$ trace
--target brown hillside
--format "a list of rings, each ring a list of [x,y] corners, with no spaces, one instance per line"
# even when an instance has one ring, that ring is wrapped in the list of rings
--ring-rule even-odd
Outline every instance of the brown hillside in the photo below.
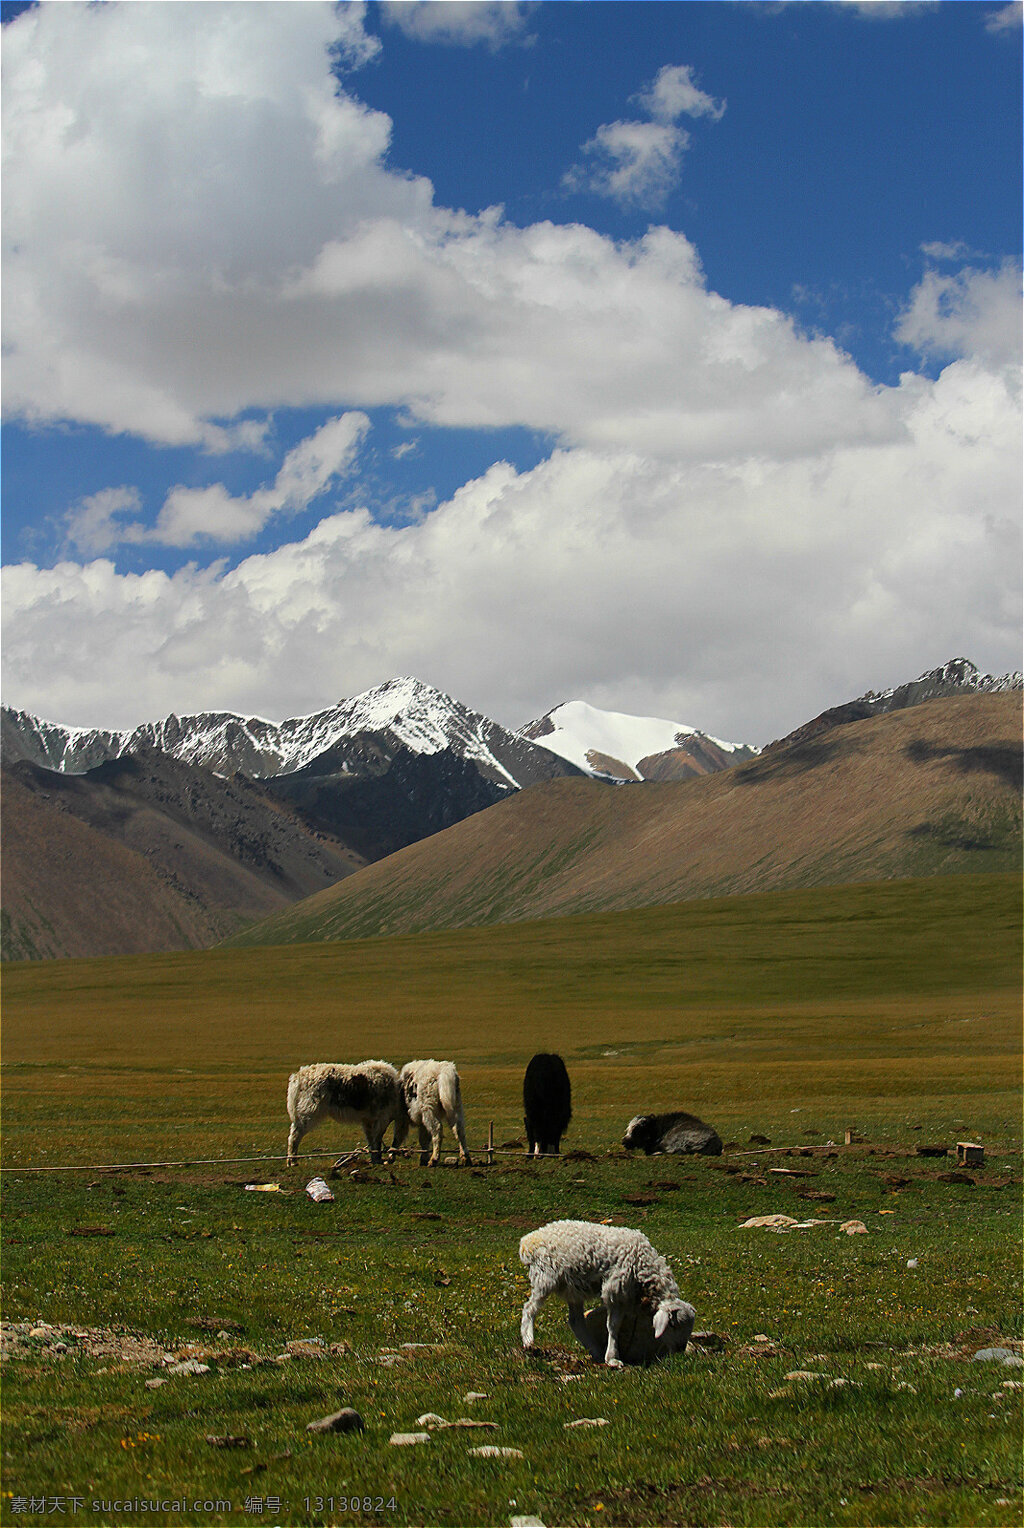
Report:
[[[1020,864],[1021,696],[1002,693],[939,700],[844,726],[711,776],[686,782],[613,786],[568,779],[541,784],[361,871],[233,940],[237,943],[282,943],[477,925],[771,890],[920,876],[1010,870]]]
[[[364,862],[345,847],[300,823],[288,809],[265,797],[254,784],[237,777],[230,781],[151,749],[133,757],[106,763],[80,776],[64,775],[24,761],[3,770],[3,956],[8,959],[135,953],[209,946],[251,921],[264,918],[336,880]]]

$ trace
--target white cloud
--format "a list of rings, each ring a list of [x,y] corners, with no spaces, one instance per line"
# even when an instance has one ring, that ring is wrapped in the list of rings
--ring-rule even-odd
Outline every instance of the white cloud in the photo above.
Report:
[[[1009,0],[1011,1],[995,10],[986,12],[985,19],[986,30],[997,35],[1011,34],[1020,28],[1024,22],[1024,4],[1019,0]]]
[[[621,244],[580,225],[514,227],[495,209],[473,218],[435,205],[430,183],[387,168],[390,121],[334,87],[328,49],[343,35],[352,58],[369,55],[360,10],[313,4],[42,6],[5,27],[7,404],[33,420],[70,418],[163,441],[265,446],[266,412],[283,405],[330,410],[339,434],[298,447],[269,485],[241,498],[220,485],[169,494],[155,534],[186,546],[210,531],[236,538],[315,500],[359,443],[358,409],[391,404],[414,426],[529,426],[559,442],[551,459],[525,474],[500,463],[441,505],[418,504],[411,524],[378,525],[366,511],[328,512],[306,537],[241,562],[127,576],[99,554],[118,541],[150,541],[131,488],[111,489],[76,506],[67,527],[82,560],[4,570],[6,698],[64,721],[119,723],[205,706],[291,715],[409,670],[514,723],[572,694],[620,709],[675,716],[723,735],[760,741],[868,684],[894,682],[961,651],[988,669],[1011,666],[1018,644],[1019,402],[1007,367],[1020,329],[1013,272],[926,273],[898,326],[901,340],[952,362],[935,382],[909,371],[897,388],[876,388],[829,339],[806,339],[783,312],[734,304],[707,289],[695,247],[667,228]],[[678,68],[662,82],[633,163],[671,170],[688,76]]]
[[[302,539],[228,569],[189,567],[176,574],[119,575],[107,561],[5,570],[9,700],[65,720],[113,725],[185,708],[226,707],[281,716],[309,710],[400,672],[414,672],[514,724],[573,694],[616,708],[678,717],[727,737],[760,742],[868,685],[895,682],[961,651],[989,669],[1010,667],[1018,642],[1020,407],[1006,379],[971,360],[951,364],[934,383],[910,374],[887,401],[900,426],[887,442],[843,444],[810,458],[665,461],[622,450],[566,449],[525,474],[500,463],[412,525],[381,526],[364,509],[330,515]],[[129,653],[133,685],[123,683]]]
[[[977,253],[962,241],[932,241],[923,243],[920,247],[923,254],[929,258],[943,263],[956,262],[963,262],[976,257]]]
[[[196,488],[178,485],[170,490],[151,530],[138,521],[125,522],[124,515],[142,511],[138,491],[124,487],[104,490],[81,501],[65,517],[68,544],[82,552],[96,554],[124,544],[152,543],[183,548],[210,541],[224,545],[240,543],[253,538],[274,515],[304,511],[350,468],[370,424],[366,414],[352,411],[329,421],[287,453],[273,484],[246,496],[232,496],[221,483]]]
[[[652,121],[622,120],[600,125],[593,137],[581,146],[587,162],[573,166],[563,178],[563,186],[570,191],[586,190],[612,199],[625,207],[635,207],[653,211],[661,207],[680,178],[683,154],[690,144],[690,135],[675,124],[680,115],[709,116],[718,121],[725,112],[725,101],[717,101],[696,86],[691,66],[664,66],[653,80],[634,98]]]
[[[967,268],[951,276],[928,270],[913,291],[908,305],[894,330],[898,339],[925,356],[941,358],[973,355],[993,365],[1021,364],[1021,269],[1016,263],[1007,261],[995,271]]]
[[[398,27],[408,36],[420,42],[465,46],[483,43],[493,51],[512,41],[521,41],[531,12],[537,7],[528,0],[381,0],[380,11],[385,21]]]
[[[689,143],[689,135],[669,122],[616,121],[599,127],[594,137],[581,146],[591,163],[585,167],[577,166],[567,174],[563,183],[570,189],[586,189],[628,205],[649,209],[659,208],[678,181],[682,156]]]
[[[692,68],[688,66],[666,66],[661,69],[653,82],[642,90],[637,99],[655,121],[670,122],[684,114],[694,117],[709,116],[718,121],[725,112],[725,102],[716,100],[701,90],[694,81]]]

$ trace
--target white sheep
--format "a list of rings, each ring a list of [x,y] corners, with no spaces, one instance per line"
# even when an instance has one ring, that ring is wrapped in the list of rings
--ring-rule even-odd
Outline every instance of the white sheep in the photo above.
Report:
[[[448,1123],[457,1137],[460,1164],[471,1165],[465,1138],[465,1128],[459,1075],[453,1062],[429,1059],[409,1062],[402,1068],[399,1078],[401,1109],[396,1120],[393,1147],[398,1148],[407,1136],[410,1122],[417,1126],[421,1151],[420,1165],[437,1166],[440,1156],[444,1122]]]
[[[372,1162],[382,1161],[382,1139],[387,1126],[402,1113],[398,1071],[390,1064],[379,1059],[354,1064],[316,1063],[301,1067],[289,1077],[287,1100],[290,1128],[287,1147],[287,1166],[295,1166],[299,1144],[303,1136],[328,1117],[340,1122],[358,1121],[363,1126]]]
[[[531,1294],[523,1309],[521,1327],[524,1348],[534,1346],[534,1321],[545,1301],[555,1293],[567,1301],[569,1326],[578,1339],[599,1362],[602,1356],[584,1316],[584,1300],[598,1295],[604,1304],[607,1326],[607,1344],[602,1358],[609,1367],[623,1367],[618,1340],[624,1317],[646,1300],[653,1308],[653,1335],[658,1342],[672,1329],[676,1351],[685,1348],[694,1324],[695,1311],[681,1296],[669,1265],[640,1231],[582,1221],[555,1221],[523,1236],[518,1252],[530,1278]]]

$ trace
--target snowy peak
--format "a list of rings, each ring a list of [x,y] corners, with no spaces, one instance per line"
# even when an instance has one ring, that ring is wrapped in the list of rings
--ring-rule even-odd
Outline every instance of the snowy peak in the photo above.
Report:
[[[723,741],[684,723],[602,710],[576,699],[562,704],[522,729],[520,734],[586,771],[625,780],[676,779],[713,772],[758,754],[754,746]]]
[[[312,769],[329,754],[332,774],[362,774],[369,747],[378,759],[402,751],[421,756],[449,752],[471,763],[487,779],[508,790],[552,776],[576,773],[573,768],[423,681],[402,676],[324,710],[278,723],[228,712],[174,715],[122,731],[68,727],[3,708],[3,755],[6,763],[26,760],[63,773],[79,774],[107,761],[153,747],[187,764],[205,767],[225,776],[241,773],[253,778],[268,778]]]

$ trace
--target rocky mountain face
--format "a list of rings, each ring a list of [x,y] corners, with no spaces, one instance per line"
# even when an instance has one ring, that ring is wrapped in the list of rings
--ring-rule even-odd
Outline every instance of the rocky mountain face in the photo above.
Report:
[[[881,692],[869,691],[853,700],[827,710],[784,737],[768,745],[767,752],[810,740],[835,727],[915,706],[933,699],[965,695],[1011,692],[1024,690],[1024,676],[1018,672],[995,676],[981,673],[973,663],[963,658],[956,658],[933,670],[927,671],[916,679]]]
[[[205,945],[374,861],[484,809],[525,785],[581,772],[569,763],[415,679],[398,679],[320,713],[279,723],[221,713],[174,716],[127,731],[65,727],[5,708],[3,720],[5,838],[3,952],[6,958],[126,952]]]

